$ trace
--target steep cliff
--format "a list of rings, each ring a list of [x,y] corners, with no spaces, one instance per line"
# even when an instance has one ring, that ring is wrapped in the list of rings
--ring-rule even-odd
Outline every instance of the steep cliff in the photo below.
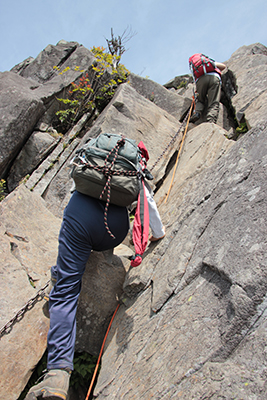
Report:
[[[173,178],[174,166],[185,127],[182,122],[191,104],[192,84],[189,76],[179,78],[187,81],[186,88],[177,88],[178,77],[164,86],[131,73],[128,83],[120,85],[111,101],[93,122],[86,114],[63,138],[56,135],[52,122],[57,106],[56,98],[81,74],[74,66],[81,65],[86,71],[94,61],[93,55],[78,43],[61,41],[55,46],[50,45],[35,59],[26,60],[8,72],[0,73],[1,119],[3,123],[1,129],[0,169],[2,178],[7,180],[9,195],[0,203],[1,295],[0,328],[10,322],[1,332],[1,370],[0,398],[14,400],[18,398],[46,347],[46,338],[49,322],[42,309],[43,302],[37,295],[49,279],[49,270],[57,255],[57,238],[63,210],[70,196],[69,162],[78,146],[102,132],[116,132],[145,143],[150,153],[149,168],[153,168],[155,197],[166,231],[165,239],[148,245],[141,266],[131,269],[128,257],[132,252],[129,236],[111,257],[105,253],[93,254],[88,261],[78,308],[76,348],[97,356],[111,316],[120,298],[121,302],[105,346],[100,373],[94,392],[95,399],[231,399],[265,399],[267,394],[266,329],[267,325],[266,312],[267,269],[266,256],[266,165],[267,159],[266,82],[267,48],[261,44],[240,47],[226,63],[227,69],[223,76],[223,94],[218,123],[189,124],[177,169]],[[64,78],[54,72],[53,65],[71,68]],[[238,136],[235,128],[244,123],[249,131]],[[34,304],[23,308],[31,298],[35,298]],[[12,322],[13,316],[22,309],[20,315]],[[175,135],[175,143],[167,147]]]

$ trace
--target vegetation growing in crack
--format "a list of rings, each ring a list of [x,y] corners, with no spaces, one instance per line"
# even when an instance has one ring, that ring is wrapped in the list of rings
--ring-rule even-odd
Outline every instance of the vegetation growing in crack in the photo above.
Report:
[[[248,130],[248,128],[246,122],[243,122],[239,124],[240,125],[236,128],[236,132],[239,136],[239,134],[243,134],[247,132]]]
[[[97,361],[97,357],[91,355],[86,352],[76,352],[74,355],[74,361],[73,359],[74,366],[74,370],[71,375],[70,382],[70,387],[72,387],[77,391],[80,387],[85,391],[87,391],[91,381]],[[26,386],[18,399],[19,400],[23,400],[29,390],[43,375],[46,370],[47,360],[47,351],[46,351],[33,372]]]
[[[4,198],[5,196],[4,192],[5,194],[6,183],[4,179],[1,179],[0,182],[0,200],[1,202]]]
[[[188,84],[186,81],[182,81],[177,88],[177,90],[181,88],[186,88]]]
[[[63,132],[65,132],[71,127],[86,113],[92,116],[95,112],[100,113],[112,98],[117,87],[121,84],[126,82],[129,72],[124,65],[119,63],[121,55],[111,54],[102,47],[93,47],[90,51],[94,54],[96,61],[89,67],[88,71],[83,70],[78,66],[74,67],[76,71],[80,71],[82,75],[76,82],[72,82],[70,88],[66,97],[62,98],[57,98],[61,105],[61,109],[55,113],[57,117]],[[54,69],[58,70],[59,74],[63,74],[70,69],[66,67],[62,72],[56,65]]]

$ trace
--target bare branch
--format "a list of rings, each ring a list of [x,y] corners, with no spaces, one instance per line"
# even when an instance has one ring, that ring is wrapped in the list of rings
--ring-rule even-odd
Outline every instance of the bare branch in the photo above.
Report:
[[[132,32],[132,28],[128,26],[124,31],[122,35],[117,37],[115,35],[114,37],[113,28],[111,28],[111,39],[109,40],[105,38],[108,45],[108,48],[111,55],[115,55],[119,58],[116,61],[115,69],[116,67],[119,63],[122,55],[126,50],[124,44],[128,42],[131,38],[137,34],[136,32]]]

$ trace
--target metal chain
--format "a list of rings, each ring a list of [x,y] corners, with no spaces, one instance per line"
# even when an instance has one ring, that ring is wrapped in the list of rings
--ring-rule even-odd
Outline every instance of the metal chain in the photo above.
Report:
[[[163,156],[170,147],[173,144],[181,130],[185,127],[186,122],[190,111],[190,109],[189,109],[182,123],[182,124],[174,136],[166,147],[156,161],[150,169],[151,172],[158,163]]]
[[[49,278],[49,280],[42,288],[37,291],[36,295],[29,300],[28,301],[16,314],[13,318],[0,329],[0,340],[4,334],[6,334],[10,333],[14,324],[22,319],[24,315],[28,310],[32,309],[37,302],[42,300],[44,296],[45,289],[49,286],[50,280]]]

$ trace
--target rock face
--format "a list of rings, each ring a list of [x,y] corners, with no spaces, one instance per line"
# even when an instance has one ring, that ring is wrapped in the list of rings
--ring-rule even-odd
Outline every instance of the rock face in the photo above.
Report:
[[[127,307],[122,306],[111,331],[103,359],[101,372],[95,392],[97,399],[168,398],[201,398],[205,396],[228,399],[232,397],[265,399],[266,395],[266,382],[267,364],[265,354],[266,328],[266,280],[267,268],[265,231],[266,227],[266,153],[266,128],[253,130],[244,138],[231,147],[227,154],[219,158],[212,166],[174,186],[172,194],[168,202],[159,208],[168,233],[166,238],[156,245],[150,245],[148,253],[139,270],[132,269],[128,273],[123,289],[128,295]]]
[[[144,97],[153,102],[159,107],[163,109],[173,116],[179,120],[182,118],[186,110],[190,107],[192,98],[180,95],[167,90],[163,86],[156,83],[148,79],[137,76],[139,75],[132,74],[130,76],[130,84],[134,87],[136,91]]]
[[[55,263],[57,252],[57,237],[60,226],[60,220],[55,218],[48,210],[43,199],[28,190],[22,185],[0,203],[0,213],[1,217],[0,226],[1,278],[0,282],[1,302],[0,320],[2,327],[15,316],[18,311],[32,298],[36,296],[37,291],[43,287],[50,277],[49,267]],[[5,399],[17,399],[31,375],[33,369],[40,359],[46,347],[46,336],[49,326],[49,321],[42,312],[42,302],[38,301],[34,307],[20,317],[18,322],[11,326],[11,332],[3,336],[0,341],[1,365],[1,371],[0,398]]]
[[[266,82],[267,60],[267,54],[266,47],[258,43],[256,44],[242,47],[235,52],[227,63],[228,68],[232,71],[236,80],[237,89],[237,93],[232,99],[232,103],[235,109],[236,115],[239,121],[245,120],[249,129],[260,123],[264,123],[266,119],[266,101],[267,91]]]
[[[55,98],[81,75],[80,66],[86,71],[94,61],[92,53],[77,43],[61,41],[56,46],[48,45],[36,59],[29,58],[8,72],[0,73],[0,115],[2,120],[0,166],[1,178],[7,179],[9,194],[0,204],[1,294],[0,329],[5,326],[30,299],[36,297],[48,280],[50,267],[57,261],[57,237],[63,211],[70,197],[70,161],[77,148],[90,138],[102,132],[122,133],[138,142],[142,140],[150,151],[148,167],[153,170],[155,197],[166,231],[165,239],[148,245],[141,266],[130,269],[129,256],[132,252],[129,236],[114,252],[92,253],[87,263],[77,314],[76,350],[98,355],[109,322],[120,298],[121,303],[106,343],[100,373],[94,392],[95,399],[227,399],[234,398],[265,400],[267,395],[266,322],[267,261],[266,256],[266,172],[267,158],[265,101],[267,86],[264,74],[266,67],[267,48],[259,43],[239,48],[226,63],[228,70],[223,76],[223,95],[218,124],[190,124],[183,143],[185,124],[181,123],[191,104],[192,82],[189,76],[176,77],[163,87],[155,82],[130,74],[129,83],[120,85],[113,98],[92,124],[87,114],[62,138],[52,127],[56,104]],[[35,304],[13,323],[0,332],[1,372],[0,399],[11,400],[18,398],[46,347],[46,338],[49,322],[43,311],[44,302],[40,295]],[[233,116],[241,123],[245,122],[250,130],[233,141],[229,137],[237,138],[233,124]],[[65,75],[56,74],[54,66],[67,70]],[[178,151],[183,142],[182,152],[176,165]],[[17,186],[26,175],[30,175],[28,180]],[[78,400],[72,393],[70,400]]]
[[[23,147],[11,168],[8,183],[9,190],[13,190],[17,187],[22,177],[32,173],[36,169],[43,159],[47,157],[55,147],[59,139],[54,138],[47,132],[37,131],[32,133],[30,137],[26,143]]]
[[[0,131],[1,148],[0,149],[0,176],[5,178],[9,175],[9,170],[22,148],[34,131],[35,126],[39,123],[49,121],[51,124],[51,120],[58,108],[56,96],[60,97],[60,93],[65,90],[74,81],[81,75],[83,68],[89,68],[94,60],[92,53],[87,49],[75,42],[69,42],[61,41],[55,46],[50,45],[40,53],[35,60],[27,60],[12,69],[12,72],[8,72],[0,73],[0,94],[1,98],[0,113],[1,126]],[[62,75],[54,70],[54,66],[58,67],[60,71],[65,71]],[[76,65],[81,68],[75,70]]]
[[[44,112],[44,107],[42,102],[36,94],[30,89],[30,85],[28,81],[10,72],[0,73],[0,94],[1,98],[0,117],[1,122],[0,135],[1,142],[0,157],[0,175],[4,177],[11,163],[18,154],[20,150],[28,139],[38,120]]]

